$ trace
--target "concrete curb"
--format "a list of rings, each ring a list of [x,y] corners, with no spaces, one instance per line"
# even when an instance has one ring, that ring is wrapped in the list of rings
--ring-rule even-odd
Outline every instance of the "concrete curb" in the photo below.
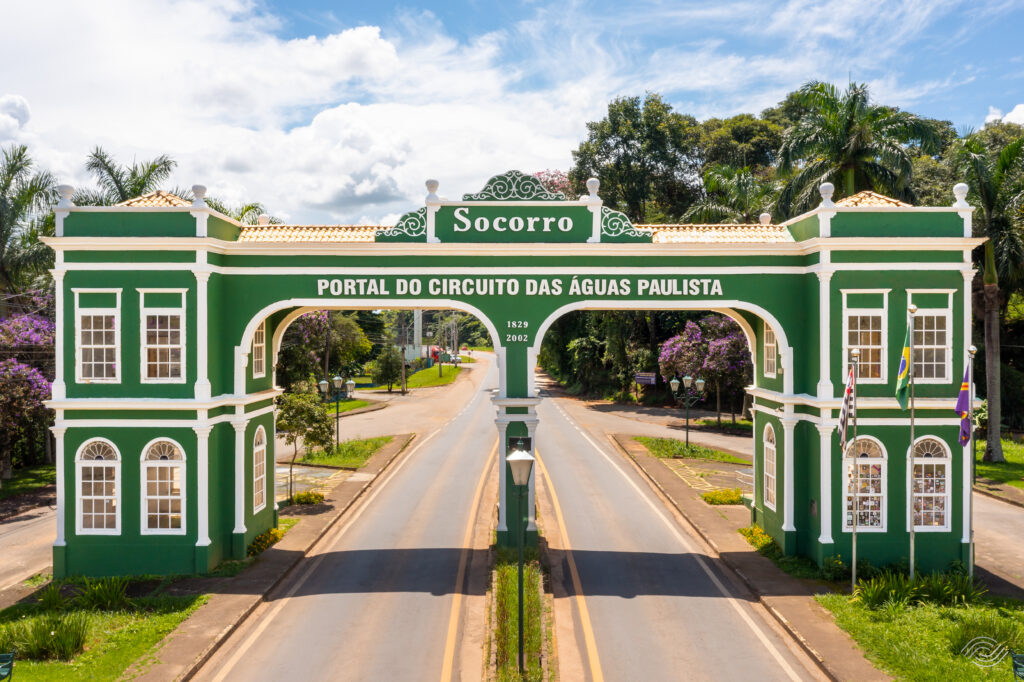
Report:
[[[389,403],[385,401],[375,401],[374,404],[369,405],[342,413],[338,415],[339,420],[347,417],[377,411],[385,408],[389,406]]]
[[[835,682],[840,682],[840,678],[833,673],[823,658],[782,614],[765,600],[764,596],[747,577],[721,553],[718,546],[705,529],[695,522],[673,499],[654,477],[648,472],[644,466],[628,453],[615,436],[608,434],[609,439],[620,453],[638,469],[649,482],[660,491],[676,510],[712,549],[719,560],[728,567],[757,598],[759,602],[816,664],[823,674]]]
[[[1024,508],[1024,503],[1013,500],[979,488],[976,485],[972,490],[977,493],[995,500],[1020,508]]]
[[[408,451],[408,446],[415,438],[417,434],[409,434],[397,451],[386,460],[372,478],[364,483],[360,489],[345,503],[302,550],[280,573],[262,593],[252,596],[251,602],[234,619],[215,635],[213,639],[199,654],[183,672],[173,679],[177,680],[190,680],[223,644],[266,598],[268,594],[278,587],[285,579],[289,577],[308,553],[328,532],[332,530],[348,511],[401,455]],[[166,640],[156,646],[161,647],[166,646]],[[167,637],[173,637],[173,632]]]

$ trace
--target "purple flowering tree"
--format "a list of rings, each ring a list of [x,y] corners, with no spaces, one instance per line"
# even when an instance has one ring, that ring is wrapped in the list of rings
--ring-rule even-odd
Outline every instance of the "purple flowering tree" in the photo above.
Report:
[[[43,402],[51,396],[51,382],[37,369],[11,358],[0,362],[0,484],[12,477],[12,447],[21,429],[46,415]]]
[[[695,323],[687,320],[682,333],[667,340],[660,346],[659,366],[662,377],[667,384],[673,376],[681,378],[688,375],[696,378],[700,373],[707,351],[707,344],[702,329]]]
[[[566,195],[566,198],[570,198],[571,187],[568,175],[565,171],[547,169],[533,174],[549,192],[561,192]]]

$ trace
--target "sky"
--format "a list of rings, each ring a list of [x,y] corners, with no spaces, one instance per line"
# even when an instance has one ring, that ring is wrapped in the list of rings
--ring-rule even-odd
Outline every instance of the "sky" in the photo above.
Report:
[[[231,204],[260,200],[272,215],[288,222],[386,224],[422,204],[428,177],[440,180],[439,195],[454,198],[481,188],[490,176],[509,170],[568,169],[588,122],[602,118],[611,98],[659,92],[678,110],[702,119],[763,111],[808,80],[867,82],[876,101],[952,122],[958,129],[977,128],[992,120],[1024,121],[1024,0],[906,0],[901,2],[721,0],[714,2],[545,2],[541,1],[392,3],[343,0],[4,0],[0,5],[0,146],[26,144],[39,165],[77,188],[93,184],[83,166],[87,154],[98,144],[124,163],[168,154],[179,163],[169,186],[207,185],[209,194]]]

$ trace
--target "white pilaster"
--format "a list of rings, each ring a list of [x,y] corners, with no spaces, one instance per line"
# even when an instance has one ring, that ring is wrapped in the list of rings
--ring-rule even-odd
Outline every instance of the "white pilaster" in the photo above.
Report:
[[[795,531],[794,514],[795,505],[794,474],[794,432],[798,420],[790,412],[781,419],[784,432],[784,497],[783,502],[784,510],[782,531]],[[786,407],[792,409],[790,405]]]
[[[586,201],[588,210],[592,213],[592,235],[587,240],[588,243],[599,243],[601,240],[601,210],[603,203],[597,193],[600,186],[599,180],[595,178],[589,178],[586,184],[588,191],[588,196],[580,198]]]
[[[972,223],[973,217],[973,208],[967,203],[966,198],[970,187],[965,183],[959,183],[954,186],[953,191],[956,200],[952,206],[958,209],[957,213],[964,220],[964,237],[969,238],[973,236],[973,227]],[[967,262],[970,262],[969,251],[968,252]]]
[[[71,200],[75,189],[70,185],[63,184],[56,187],[61,199],[54,208],[55,222],[55,236],[60,237],[64,236],[64,220],[70,213],[70,209],[75,206]]]
[[[498,429],[499,439],[498,448],[499,446],[499,514],[497,532],[505,532],[508,530],[507,525],[507,508],[505,503],[507,488],[507,483],[506,466],[505,462],[507,455],[507,439],[506,434],[509,421],[499,418],[495,422]]]
[[[207,189],[204,185],[192,185],[193,197],[192,207],[196,210],[190,212],[196,221],[196,237],[200,238],[204,238],[208,236],[208,218],[209,220],[208,206],[205,201]]]
[[[526,368],[527,376],[527,395],[532,398],[537,396],[536,385],[536,371],[538,351],[532,346],[527,348],[527,364]]]
[[[531,470],[528,485],[527,531],[536,531],[535,484],[537,467],[535,465]],[[525,421],[528,430],[528,434],[531,444],[531,454],[536,455],[535,436],[536,428],[539,422],[535,415],[533,408],[529,408],[533,418]]]
[[[832,535],[832,434],[835,428],[832,423],[822,423],[817,425],[820,439],[820,481],[819,504],[819,519],[820,527],[819,544],[830,544],[834,542]],[[828,410],[828,414],[825,419],[830,422],[832,410]]]
[[[833,210],[822,210],[818,212],[819,228],[819,237],[823,238],[827,238],[831,236],[831,220],[837,213]],[[822,198],[822,202],[819,206],[820,209],[827,209],[834,208],[835,204],[832,200],[835,186],[831,183],[823,183],[819,188],[819,192]]]
[[[206,546],[211,544],[208,527],[209,521],[209,436],[213,428],[207,424],[193,427],[197,440],[197,546]]]
[[[235,346],[235,362],[234,393],[240,396],[246,394],[246,383],[249,349],[242,346]]]
[[[780,349],[782,365],[784,370],[783,377],[783,389],[785,394],[792,395],[794,391],[794,369],[793,365],[794,351],[793,347],[784,347]]]
[[[64,378],[64,310],[65,302],[63,280],[66,271],[60,268],[59,265],[51,271],[55,285],[55,314],[56,318],[55,331],[55,376],[51,391],[52,400],[66,400],[66,384]],[[57,251],[58,260],[62,260],[63,252]]]
[[[196,347],[196,381],[194,387],[194,395],[196,400],[209,400],[211,396],[211,386],[208,373],[208,282],[211,273],[207,269],[207,251],[196,251],[197,268],[194,272],[197,284],[196,291],[196,332],[197,336]]]
[[[66,477],[65,473],[66,465],[64,456],[65,452],[64,439],[67,428],[54,426],[50,428],[55,438],[56,486],[56,539],[53,546],[65,546],[65,525],[66,503],[65,486]],[[63,410],[57,410],[57,421],[63,421]],[[59,283],[56,290],[60,290]],[[58,324],[58,329],[62,326]]]
[[[236,434],[235,445],[235,520],[233,533],[246,533],[245,518],[245,434],[247,423],[244,414],[237,414],[231,422]],[[238,410],[244,409],[239,405]]]
[[[819,271],[817,275],[819,282],[819,381],[817,387],[817,396],[819,400],[831,399],[834,391],[830,375],[830,364],[831,360],[830,353],[831,344],[830,333],[830,302],[831,296],[830,281],[833,275],[833,271]],[[823,258],[828,252],[822,252]]]
[[[440,206],[441,199],[436,193],[440,183],[436,180],[430,179],[425,183],[428,190],[428,194],[425,199],[426,209],[426,239],[427,243],[439,243],[440,239],[436,237],[436,214]]]

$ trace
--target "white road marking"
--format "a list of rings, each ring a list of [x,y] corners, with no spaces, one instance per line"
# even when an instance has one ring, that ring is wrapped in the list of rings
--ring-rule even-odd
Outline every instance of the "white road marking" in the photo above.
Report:
[[[781,667],[791,680],[801,680],[796,673],[775,646],[755,623],[748,613],[741,606],[738,599],[731,595],[712,570],[705,555],[701,553],[689,538],[682,534],[676,524],[650,496],[645,494],[636,483],[603,448],[586,433],[580,429],[576,423],[555,401],[551,402],[564,419],[576,428],[598,453],[618,471],[640,497],[651,509],[686,550],[694,555],[703,570],[719,591]]]

